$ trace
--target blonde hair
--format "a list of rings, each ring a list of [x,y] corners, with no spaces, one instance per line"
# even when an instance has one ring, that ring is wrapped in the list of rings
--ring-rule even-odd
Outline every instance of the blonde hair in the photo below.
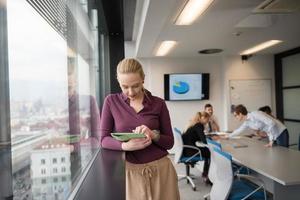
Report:
[[[118,78],[118,74],[134,73],[138,73],[144,81],[145,75],[142,66],[136,59],[130,58],[126,58],[119,62],[119,64],[117,66],[117,76]]]
[[[193,118],[191,119],[189,124],[187,128],[187,129],[191,127],[200,122],[201,122],[201,118],[205,118],[205,119],[210,117],[210,116],[207,112],[203,111],[201,112],[197,112]]]

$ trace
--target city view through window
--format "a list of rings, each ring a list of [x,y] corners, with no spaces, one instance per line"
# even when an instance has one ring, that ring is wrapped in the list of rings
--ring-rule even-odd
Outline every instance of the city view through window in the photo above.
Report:
[[[67,40],[52,27],[26,0],[8,0],[7,5],[9,72],[10,112],[10,117],[12,152],[13,181],[14,199],[67,199],[75,185],[97,150],[98,144],[98,133],[100,116],[97,103],[92,93],[95,86],[93,80],[93,69],[91,63],[93,52],[88,52],[84,57],[69,47]],[[78,4],[83,6],[82,12],[87,14],[85,9],[87,5],[81,0]],[[52,4],[60,7],[66,1],[57,1]],[[76,37],[79,33],[70,33],[74,35],[75,43],[82,39]],[[68,7],[64,7],[66,11],[64,18],[66,22]]]

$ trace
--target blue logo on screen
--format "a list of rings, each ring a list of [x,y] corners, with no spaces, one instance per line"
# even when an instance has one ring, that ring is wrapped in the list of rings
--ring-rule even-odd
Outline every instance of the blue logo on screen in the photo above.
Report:
[[[178,94],[184,94],[188,92],[189,91],[189,87],[188,83],[181,81],[177,82],[173,85],[173,91]]]

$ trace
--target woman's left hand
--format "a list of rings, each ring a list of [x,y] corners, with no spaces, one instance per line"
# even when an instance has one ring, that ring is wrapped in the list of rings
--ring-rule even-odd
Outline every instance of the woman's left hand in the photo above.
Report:
[[[155,137],[157,135],[150,129],[146,126],[144,125],[142,125],[137,127],[132,131],[135,133],[145,134],[147,137],[151,138],[152,141]]]

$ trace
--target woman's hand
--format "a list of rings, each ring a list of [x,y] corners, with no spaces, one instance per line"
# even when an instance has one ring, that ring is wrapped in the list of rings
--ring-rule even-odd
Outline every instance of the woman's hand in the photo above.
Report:
[[[125,151],[133,151],[143,149],[150,145],[152,142],[151,137],[150,139],[147,135],[146,138],[132,139],[126,142],[123,142],[122,145],[122,149]]]
[[[133,133],[145,134],[146,138],[138,139],[132,139],[127,142],[123,142],[122,145],[122,149],[126,151],[133,151],[143,149],[150,145],[152,142],[153,139],[155,141],[158,137],[159,139],[159,134],[156,133],[150,129],[146,126],[144,125],[143,125],[136,127],[133,131]]]
[[[147,136],[152,140],[154,140],[156,138],[157,134],[155,133],[150,129],[146,126],[144,125],[143,125],[136,127],[133,131],[134,133],[138,133],[143,134]]]

